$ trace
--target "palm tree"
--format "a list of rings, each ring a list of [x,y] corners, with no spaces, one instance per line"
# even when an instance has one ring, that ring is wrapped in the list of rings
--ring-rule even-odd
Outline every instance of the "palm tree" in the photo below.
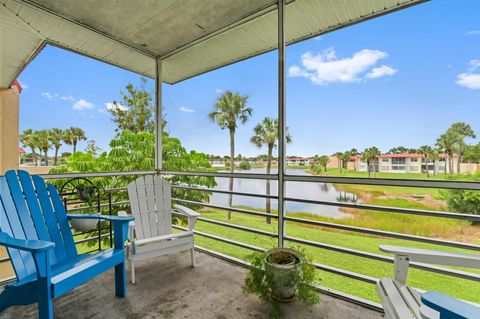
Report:
[[[58,158],[58,152],[62,144],[61,143],[64,137],[64,131],[58,128],[53,128],[49,133],[49,139],[55,150],[54,161],[54,165],[57,166]]]
[[[449,131],[451,131],[457,136],[456,147],[458,155],[457,162],[457,173],[460,173],[460,168],[462,157],[463,150],[465,145],[464,139],[467,137],[476,138],[476,136],[470,125],[465,123],[466,122],[459,122],[452,124],[448,130]]]
[[[69,129],[65,130],[64,135],[64,142],[69,145],[73,145],[73,153],[74,155],[76,151],[76,147],[78,142],[83,140],[87,140],[85,133],[82,128],[74,127],[70,127]]]
[[[347,169],[348,167],[348,162],[351,157],[352,156],[350,151],[345,151],[347,152],[342,153],[340,158],[342,163],[342,168]]]
[[[360,154],[356,148],[353,148],[349,151],[348,152],[350,156],[349,159],[352,157],[356,156]],[[354,163],[354,170],[357,171],[357,168],[356,161],[352,162]]]
[[[342,172],[343,162],[342,157],[343,153],[341,152],[337,152],[332,155],[335,157],[336,157],[339,171],[340,173]]]
[[[320,156],[318,160],[319,166],[324,168],[324,172],[328,171],[327,170],[327,166],[330,159],[329,158],[327,155]]]
[[[36,149],[38,146],[38,141],[37,137],[36,132],[31,129],[27,129],[23,131],[23,132],[20,136],[20,140],[23,146],[31,148],[32,154],[32,159],[35,166],[37,163],[36,153]]]
[[[433,150],[432,147],[431,147],[427,145],[422,145],[418,150],[418,151],[422,156],[425,160],[425,170],[428,178],[429,176],[429,169],[428,165],[429,161],[432,157]],[[422,163],[421,164],[422,166]]]
[[[234,172],[235,146],[235,133],[237,126],[237,120],[239,120],[243,125],[253,113],[253,109],[247,106],[248,100],[248,96],[243,96],[228,90],[217,99],[214,106],[214,110],[208,114],[208,115],[212,122],[216,122],[221,129],[228,129],[230,134],[230,172]],[[229,178],[229,191],[233,192],[233,178]],[[232,206],[232,195],[231,192],[228,196],[228,205]],[[228,213],[228,219],[231,219],[231,210]]]
[[[367,168],[369,179],[371,170],[370,167],[373,160],[374,170],[374,175],[376,171],[375,166],[375,160],[380,153],[379,149],[377,147],[373,146],[364,150],[363,157],[367,164]]]
[[[448,130],[447,131],[447,132],[441,135],[437,140],[437,145],[445,152],[446,160],[445,173],[449,172],[451,174],[453,171],[453,164],[452,160],[453,156],[453,150],[455,146],[455,145],[459,139],[457,135],[454,131]]]
[[[251,137],[250,141],[259,148],[266,144],[267,148],[267,158],[266,173],[270,175],[271,169],[271,165],[273,148],[275,148],[278,137],[279,128],[278,119],[273,119],[266,117],[261,123],[257,124],[254,128],[254,136]],[[271,203],[270,198],[266,197],[266,212],[269,213],[271,212]],[[269,196],[270,194],[270,182],[268,179],[266,182],[266,195]],[[286,138],[286,142],[291,143],[292,139],[288,132],[288,128],[287,127]],[[269,225],[271,222],[271,217],[267,216],[266,221]]]
[[[50,139],[50,132],[47,130],[40,130],[37,132],[38,142],[38,146],[37,146],[44,154],[45,161],[45,165],[47,166],[49,165],[48,160],[48,150],[49,150],[51,146]]]

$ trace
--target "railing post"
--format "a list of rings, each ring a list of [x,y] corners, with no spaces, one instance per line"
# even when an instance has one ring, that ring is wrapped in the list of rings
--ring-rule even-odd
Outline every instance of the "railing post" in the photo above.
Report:
[[[279,141],[278,146],[278,247],[284,247],[284,242],[285,230],[284,211],[285,179],[284,180],[285,170],[286,127],[286,119],[285,115],[286,111],[286,101],[285,94],[286,86],[285,82],[286,78],[285,67],[285,41],[284,18],[285,0],[278,0],[278,108],[279,128],[278,137]]]
[[[155,91],[156,95],[155,102],[155,136],[156,140],[155,151],[155,169],[157,172],[162,169],[162,124],[163,126],[162,109],[162,61],[159,57],[156,60],[156,68]]]

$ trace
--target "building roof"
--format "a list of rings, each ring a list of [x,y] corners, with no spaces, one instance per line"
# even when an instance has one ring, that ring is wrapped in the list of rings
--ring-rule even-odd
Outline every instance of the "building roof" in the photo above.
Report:
[[[424,157],[423,154],[415,153],[401,153],[399,154],[382,154],[377,157],[382,158],[403,158],[401,157],[410,158],[420,158]]]
[[[162,59],[162,81],[168,83],[175,83],[220,67],[272,50],[277,48],[277,17],[275,0],[188,0],[137,1],[57,0],[0,0],[0,28],[2,32],[2,49],[0,63],[0,88],[9,87],[28,63],[49,43],[120,67],[150,77],[156,77],[156,57]],[[286,43],[290,44],[418,4],[428,0],[368,0],[363,1],[341,0],[288,0],[285,11],[286,23]]]
[[[18,150],[19,154],[26,154],[26,152],[22,147],[18,147]]]

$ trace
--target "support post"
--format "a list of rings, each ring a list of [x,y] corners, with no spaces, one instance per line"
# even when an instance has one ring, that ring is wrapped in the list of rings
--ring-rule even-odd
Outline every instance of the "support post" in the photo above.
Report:
[[[284,247],[285,226],[284,215],[284,206],[285,182],[284,177],[286,170],[285,162],[286,134],[286,119],[285,115],[286,111],[286,101],[285,94],[286,86],[285,82],[286,78],[285,67],[285,32],[284,28],[285,6],[285,0],[278,0],[278,116],[279,120],[278,145],[278,247]]]
[[[155,99],[155,135],[156,139],[155,152],[155,169],[158,173],[162,168],[162,129],[163,120],[162,115],[163,111],[162,110],[162,61],[159,57],[156,60],[156,69],[155,90],[156,94]]]

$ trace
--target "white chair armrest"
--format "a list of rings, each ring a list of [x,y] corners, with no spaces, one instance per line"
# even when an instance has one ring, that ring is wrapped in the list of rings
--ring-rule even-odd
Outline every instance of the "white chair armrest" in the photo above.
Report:
[[[384,252],[393,254],[397,256],[403,256],[408,257],[410,262],[417,262],[442,265],[472,268],[480,268],[480,255],[476,254],[468,254],[464,253],[440,251],[406,247],[385,245],[380,245],[379,249]]]
[[[180,205],[175,205],[174,209],[179,213],[188,217],[193,217],[195,218],[200,217],[200,214],[197,212],[184,206]]]

